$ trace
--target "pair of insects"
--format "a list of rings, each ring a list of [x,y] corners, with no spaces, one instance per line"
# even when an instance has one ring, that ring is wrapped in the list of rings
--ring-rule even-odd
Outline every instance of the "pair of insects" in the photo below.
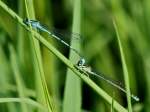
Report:
[[[103,75],[102,74],[98,74],[92,71],[91,69],[92,68],[88,66],[87,67],[86,62],[84,58],[81,58],[75,66],[75,68],[79,70],[81,72],[89,76],[91,76],[89,75],[95,76],[105,81],[111,85],[115,87],[125,93],[127,93],[125,89],[119,85],[115,83],[111,80],[107,78]],[[75,49],[66,42],[60,38],[56,35],[55,34],[55,33],[48,30],[47,27],[46,27],[39,22],[40,21],[34,20],[26,19],[23,21],[26,25],[30,26],[31,24],[31,27],[40,31],[42,31],[48,33],[49,35],[57,40],[63,44],[68,47],[81,57],[81,54]],[[135,101],[139,101],[139,98],[138,97],[133,95],[132,93],[131,95],[131,99],[132,97]]]

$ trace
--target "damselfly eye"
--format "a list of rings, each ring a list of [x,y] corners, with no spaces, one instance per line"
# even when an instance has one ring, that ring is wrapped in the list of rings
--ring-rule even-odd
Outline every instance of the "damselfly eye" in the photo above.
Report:
[[[23,21],[24,24],[28,25],[29,23],[29,19],[27,18],[26,17]]]

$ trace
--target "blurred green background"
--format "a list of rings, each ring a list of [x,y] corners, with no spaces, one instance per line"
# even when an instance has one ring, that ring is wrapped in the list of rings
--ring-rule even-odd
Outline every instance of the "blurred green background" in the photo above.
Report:
[[[150,47],[150,21],[150,0],[86,0],[81,0],[81,24],[80,22],[81,30],[80,32],[81,36],[80,51],[87,61],[97,73],[101,72],[112,79],[120,82],[124,85],[123,73],[119,49],[115,31],[112,20],[114,16],[119,25],[119,28],[126,58],[130,81],[130,88],[132,93],[140,98],[139,102],[132,101],[133,112],[149,112],[150,108],[150,55],[149,51]],[[44,104],[42,93],[41,87],[39,79],[36,75],[36,70],[34,66],[33,51],[31,43],[26,31],[0,7],[0,98],[6,98],[27,97]],[[32,14],[31,18],[38,20],[50,29],[56,28],[62,30],[62,33],[69,35],[72,30],[73,18],[74,0],[27,0],[29,5],[29,10]],[[51,97],[56,110],[61,112],[63,109],[66,83],[67,67],[56,57],[42,45],[39,43],[41,52],[44,71],[46,80]],[[111,106],[104,100],[94,92],[91,88],[81,81],[80,108],[82,112],[110,112]],[[16,103],[12,102],[6,103],[0,103],[0,112],[44,112],[36,107],[22,103]],[[96,83],[123,106],[127,108],[126,94],[123,93],[105,82],[94,77],[91,77]],[[24,0],[2,0],[5,3],[23,19],[27,17],[26,15],[25,4]],[[59,51],[67,57],[69,57],[70,50],[59,42],[53,39],[48,39]],[[46,34],[41,32],[44,37],[49,38]],[[67,42],[69,43],[71,40],[68,35]],[[77,109],[71,112],[78,112]],[[75,87],[70,82],[70,86]],[[77,103],[75,100],[71,102]]]

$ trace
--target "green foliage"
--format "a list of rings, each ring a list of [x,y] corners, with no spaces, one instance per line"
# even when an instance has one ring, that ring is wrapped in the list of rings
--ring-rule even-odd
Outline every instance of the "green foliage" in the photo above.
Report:
[[[100,112],[114,111],[123,112],[142,112],[140,111],[149,112],[150,108],[150,78],[149,74],[150,70],[150,55],[149,51],[150,47],[149,40],[150,19],[149,12],[150,5],[149,0],[140,1],[142,0],[125,1],[117,0],[90,0],[86,1],[82,0],[63,0],[57,1],[53,0],[18,0],[11,2],[8,0],[0,0],[0,89],[0,112],[79,112],[83,111]],[[71,46],[81,52],[82,55],[95,72],[104,74],[112,79],[120,82],[125,85],[127,94],[125,94],[103,81],[89,75],[88,76],[80,71],[76,65],[80,57],[72,51],[68,52],[68,48],[54,39],[50,37],[45,33],[34,30],[29,26],[25,25],[22,20],[26,18],[29,18],[37,20],[46,25],[48,29],[53,29],[53,27],[60,29],[71,30],[73,33],[78,33],[82,35],[80,40],[69,39]],[[132,93],[140,98],[139,102],[132,100],[130,96]],[[60,38],[65,39],[61,34]],[[71,33],[65,33],[69,35]],[[65,58],[69,56],[69,59]],[[77,34],[73,36],[78,36]],[[115,96],[113,95],[115,91]]]

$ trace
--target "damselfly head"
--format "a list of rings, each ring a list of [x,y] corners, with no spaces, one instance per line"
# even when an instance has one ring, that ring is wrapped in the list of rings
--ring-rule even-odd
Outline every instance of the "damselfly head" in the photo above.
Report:
[[[31,20],[30,20],[27,18],[26,17],[23,21],[23,23],[27,25],[31,24]]]
[[[84,66],[85,64],[85,60],[86,59],[82,58],[78,61],[77,65],[80,66]]]
[[[31,20],[27,18],[26,17],[23,21],[23,23],[29,26],[30,24],[33,28],[37,28],[40,24],[39,21],[33,20]]]

